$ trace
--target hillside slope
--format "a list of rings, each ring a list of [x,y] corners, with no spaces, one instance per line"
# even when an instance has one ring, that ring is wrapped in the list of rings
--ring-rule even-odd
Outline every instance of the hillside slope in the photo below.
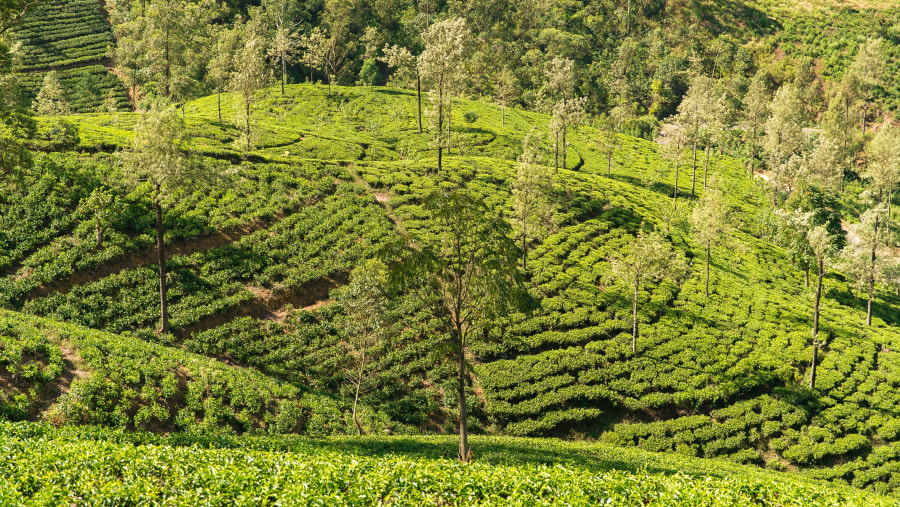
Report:
[[[300,386],[274,380],[251,369],[243,368],[174,348],[153,344],[128,336],[110,334],[0,310],[0,418],[7,420],[49,421],[55,424],[86,424],[112,426],[127,429],[205,435],[241,433],[259,434],[300,433],[319,435],[350,432],[346,409],[340,401]],[[365,408],[360,412],[365,426],[376,431],[390,422]]]
[[[492,340],[476,347],[476,384],[469,394],[480,431],[519,435],[588,436],[619,444],[702,457],[721,457],[888,491],[900,482],[900,421],[896,349],[900,350],[897,298],[880,291],[874,327],[863,327],[864,310],[840,274],[827,278],[822,327],[828,338],[821,354],[817,390],[805,389],[810,355],[811,293],[782,250],[761,239],[769,195],[736,160],[714,154],[708,169],[728,197],[735,227],[727,241],[713,249],[711,297],[703,296],[704,249],[694,241],[686,222],[692,205],[689,157],[681,157],[679,212],[670,211],[675,174],[660,145],[620,135],[610,178],[595,129],[581,126],[570,133],[568,164],[555,178],[553,197],[560,228],[531,253],[531,284],[543,307],[534,316],[515,315],[492,331]],[[187,104],[186,117],[197,150],[222,167],[223,182],[214,189],[187,196],[166,212],[166,226],[174,252],[170,259],[173,336],[155,337],[157,287],[149,249],[154,239],[146,190],[125,191],[115,158],[99,153],[127,146],[134,114],[70,116],[81,127],[81,150],[96,154],[56,153],[39,156],[35,171],[24,178],[26,192],[9,194],[3,205],[1,296],[8,307],[113,332],[131,332],[147,341],[162,340],[291,382],[334,393],[341,392],[345,347],[342,309],[330,292],[344,283],[348,272],[396,235],[396,227],[428,235],[420,199],[433,189],[464,186],[499,211],[511,210],[510,187],[523,137],[533,128],[545,130],[546,116],[512,110],[502,126],[499,107],[466,100],[454,101],[452,153],[438,175],[427,135],[415,135],[415,94],[386,88],[327,88],[294,85],[283,98],[272,89],[256,110],[256,151],[242,154],[234,145],[237,128],[217,121],[215,96]],[[401,309],[405,328],[393,338],[377,367],[381,377],[366,401],[387,418],[421,430],[453,430],[452,369],[430,353],[441,339],[412,299]],[[690,275],[680,283],[667,283],[642,294],[638,353],[630,353],[630,298],[610,276],[608,259],[643,223],[660,228],[691,263]],[[77,202],[98,187],[114,192],[121,206],[102,246],[92,240],[92,220]],[[704,192],[702,164],[696,174],[696,194]],[[225,116],[233,115],[232,97],[224,96]]]

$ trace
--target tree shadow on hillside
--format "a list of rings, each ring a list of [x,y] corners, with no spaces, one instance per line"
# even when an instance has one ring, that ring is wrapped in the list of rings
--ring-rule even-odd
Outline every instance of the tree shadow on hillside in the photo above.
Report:
[[[705,25],[716,35],[727,32],[734,32],[736,25],[748,29],[756,35],[772,34],[783,29],[782,25],[762,11],[740,0],[717,0],[715,9],[697,0],[691,3],[690,9],[701,21]]]

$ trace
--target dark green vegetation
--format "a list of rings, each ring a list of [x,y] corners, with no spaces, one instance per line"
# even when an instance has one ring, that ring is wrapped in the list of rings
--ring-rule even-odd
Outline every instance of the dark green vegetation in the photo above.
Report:
[[[315,439],[283,437],[201,438],[182,435],[167,437],[88,428],[57,430],[44,426],[0,423],[0,442],[6,453],[4,467],[0,469],[0,503],[7,505],[47,505],[82,497],[96,503],[187,505],[205,504],[256,505],[262,503],[350,505],[533,505],[778,506],[797,505],[808,506],[873,507],[894,504],[893,500],[858,491],[759,471],[744,466],[586,443],[567,443],[544,440],[476,436],[472,441],[478,450],[478,462],[465,465],[447,459],[454,443],[447,437],[381,437]]]

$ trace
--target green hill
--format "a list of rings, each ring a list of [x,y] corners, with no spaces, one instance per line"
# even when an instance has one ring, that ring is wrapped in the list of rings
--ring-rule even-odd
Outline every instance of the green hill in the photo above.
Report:
[[[610,178],[593,127],[580,127],[571,132],[567,169],[560,169],[553,195],[560,228],[531,253],[531,287],[543,306],[534,316],[514,315],[492,332],[492,339],[476,347],[475,387],[468,393],[479,433],[600,438],[606,442],[699,457],[718,457],[884,491],[897,488],[900,446],[896,364],[898,299],[880,290],[873,327],[864,327],[864,305],[839,273],[826,278],[822,328],[829,338],[821,353],[817,390],[805,389],[810,355],[811,293],[783,250],[762,239],[769,193],[746,174],[741,161],[714,155],[709,169],[727,195],[736,227],[724,244],[713,249],[711,295],[703,296],[704,248],[694,242],[686,223],[690,210],[690,166],[680,166],[680,213],[669,213],[675,174],[655,143],[621,136]],[[534,126],[544,130],[548,117],[514,110],[501,127],[499,107],[472,101],[455,101],[452,120],[456,132],[444,172],[436,175],[427,137],[415,134],[415,94],[387,88],[327,88],[293,85],[284,98],[273,91],[255,110],[256,150],[246,154],[236,149],[237,128],[217,120],[215,96],[188,103],[185,113],[196,150],[222,169],[223,179],[212,189],[194,193],[166,212],[173,336],[156,337],[158,286],[151,252],[155,237],[146,190],[126,191],[115,157],[102,153],[128,145],[134,114],[69,116],[80,128],[80,152],[42,154],[2,205],[2,298],[6,307],[153,342],[158,341],[262,373],[269,377],[341,397],[345,356],[343,310],[333,297],[353,267],[371,256],[401,228],[428,234],[420,199],[433,189],[465,186],[499,211],[511,210],[510,186],[523,137]],[[414,299],[400,309],[405,326],[379,361],[377,388],[364,399],[380,422],[396,431],[454,431],[453,370],[431,354],[441,339]],[[686,279],[642,293],[638,353],[630,353],[630,296],[612,280],[607,259],[643,223],[661,228],[692,265]],[[98,187],[118,195],[118,210],[102,245],[95,244],[91,217],[78,203]],[[134,418],[87,421],[129,427]],[[223,96],[225,118],[233,114],[231,96]],[[702,194],[702,166],[697,175],[698,194]],[[848,196],[859,192],[859,184],[850,184]]]

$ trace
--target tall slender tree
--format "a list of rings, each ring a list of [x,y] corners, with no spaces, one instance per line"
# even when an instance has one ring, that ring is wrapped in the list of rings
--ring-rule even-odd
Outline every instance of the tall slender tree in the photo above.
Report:
[[[242,27],[240,45],[234,56],[233,69],[230,79],[230,88],[241,97],[240,126],[243,131],[244,148],[248,151],[252,149],[251,120],[252,106],[256,99],[256,93],[270,82],[271,75],[265,61],[266,43],[257,23],[252,20]]]
[[[196,163],[192,158],[189,151],[189,138],[185,131],[183,121],[178,117],[174,108],[161,109],[157,108],[141,116],[135,128],[132,149],[122,155],[122,160],[128,169],[126,173],[132,185],[148,184],[152,193],[152,204],[155,216],[157,239],[157,258],[159,271],[160,319],[159,333],[169,333],[169,320],[167,300],[167,285],[166,260],[163,220],[163,212],[166,205],[176,200],[189,189],[202,182],[212,175],[212,168]]]
[[[430,84],[433,92],[437,95],[433,100],[436,110],[436,122],[437,168],[439,172],[442,168],[443,137],[445,117],[445,109],[451,91],[466,73],[465,65],[471,49],[471,32],[463,18],[453,18],[431,25],[422,35],[425,48],[417,60],[418,71]]]
[[[534,132],[530,132],[523,141],[523,153],[517,158],[516,177],[513,183],[512,194],[513,203],[512,212],[512,224],[514,232],[521,242],[523,271],[527,272],[529,244],[542,239],[556,228],[555,214],[549,198],[550,176],[540,162],[541,153],[538,139]]]
[[[711,252],[712,247],[722,242],[726,237],[730,228],[727,204],[714,178],[711,186],[706,190],[693,210],[691,217],[691,223],[697,239],[705,249],[706,262],[705,277],[705,296],[709,297],[710,268]]]
[[[622,249],[613,253],[609,260],[612,276],[631,291],[632,297],[632,352],[636,354],[636,346],[639,332],[638,323],[639,298],[641,291],[647,284],[659,282],[665,279],[675,279],[681,276],[684,265],[683,261],[675,252],[667,241],[657,232],[648,233],[641,230],[636,237]]]
[[[352,417],[359,436],[363,434],[364,430],[358,416],[358,407],[361,397],[371,389],[376,372],[373,368],[390,322],[390,296],[388,292],[388,275],[387,268],[380,260],[370,260],[354,269],[350,275],[349,283],[341,289],[339,301],[347,318],[347,331],[348,361],[345,370],[345,375],[353,394],[353,402]]]
[[[447,348],[448,356],[455,363],[459,419],[459,460],[469,461],[467,388],[469,377],[470,344],[484,335],[485,328],[511,312],[534,308],[534,300],[529,296],[517,264],[520,253],[513,240],[509,224],[493,212],[480,200],[461,190],[447,193],[438,192],[426,197],[424,208],[434,226],[434,233],[427,238],[413,239],[401,249],[402,262],[394,264],[394,278],[408,289],[418,286],[421,301],[426,303],[448,337]]]

